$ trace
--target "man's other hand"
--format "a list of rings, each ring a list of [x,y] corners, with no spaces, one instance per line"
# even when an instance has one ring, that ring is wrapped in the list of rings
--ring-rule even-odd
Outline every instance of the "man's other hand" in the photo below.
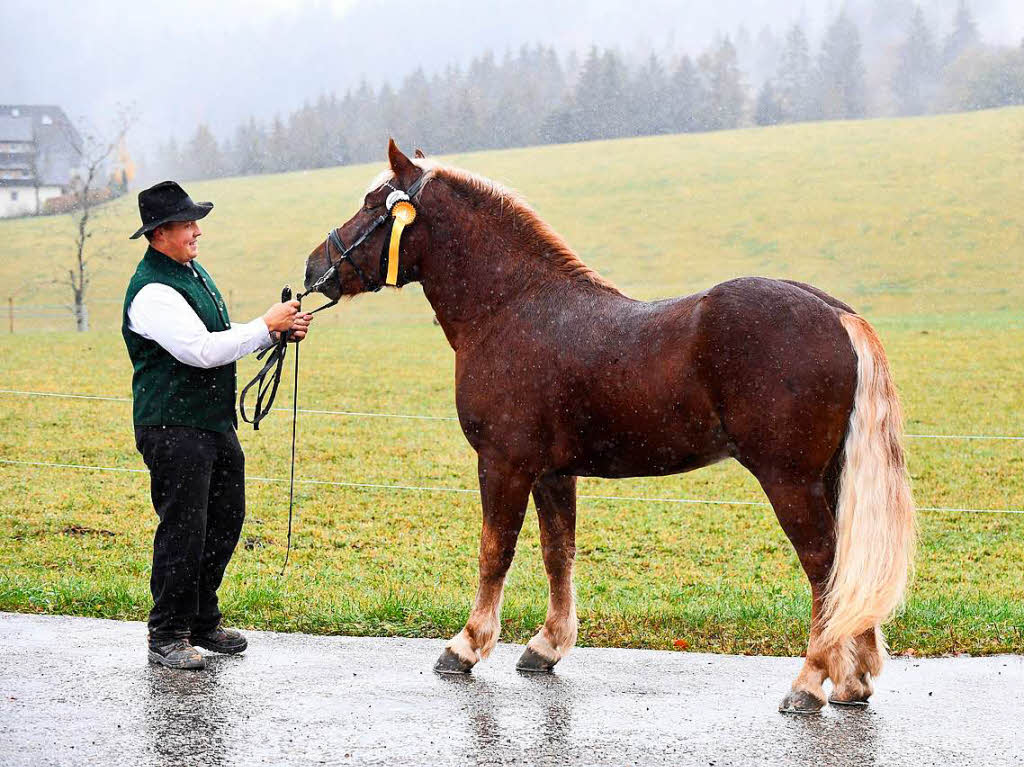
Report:
[[[295,316],[293,324],[290,330],[289,341],[297,342],[302,340],[307,334],[309,326],[313,319],[312,313],[300,313]]]
[[[275,343],[279,340],[281,331],[290,331],[289,340],[294,342],[301,341],[306,335],[313,318],[311,313],[302,313],[298,312],[299,304],[297,300],[272,305],[264,315],[263,319],[271,334],[272,339]]]

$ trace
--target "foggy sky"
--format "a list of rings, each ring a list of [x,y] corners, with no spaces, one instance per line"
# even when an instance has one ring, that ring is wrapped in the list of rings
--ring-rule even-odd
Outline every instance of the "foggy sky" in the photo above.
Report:
[[[652,49],[664,55],[697,54],[721,34],[734,34],[741,23],[754,36],[765,24],[781,35],[794,21],[801,21],[814,40],[843,5],[864,25],[886,19],[886,5],[907,7],[909,0],[689,0],[576,0],[519,0],[515,3],[403,0],[186,0],[158,5],[132,0],[0,0],[0,103],[41,103],[61,105],[74,121],[84,117],[102,129],[118,104],[134,104],[141,118],[133,131],[133,146],[148,146],[171,135],[187,139],[201,120],[223,138],[250,114],[263,121],[332,91],[340,95],[365,77],[375,88],[387,81],[395,85],[418,65],[431,73],[451,63],[463,64],[489,48],[499,56],[524,44],[544,43],[564,54],[573,49],[584,55],[590,46],[617,47],[625,52]],[[1024,36],[1024,4],[1019,0],[969,0],[984,42],[1018,45]],[[948,32],[957,0],[920,0],[940,38]],[[895,39],[905,33],[902,27],[891,32]]]

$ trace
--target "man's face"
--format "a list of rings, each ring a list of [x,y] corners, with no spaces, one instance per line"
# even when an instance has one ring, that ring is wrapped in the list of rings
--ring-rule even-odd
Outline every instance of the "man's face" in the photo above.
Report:
[[[158,227],[153,239],[153,247],[176,261],[183,264],[187,263],[199,255],[198,238],[203,234],[197,221],[187,221],[185,222],[172,222]]]

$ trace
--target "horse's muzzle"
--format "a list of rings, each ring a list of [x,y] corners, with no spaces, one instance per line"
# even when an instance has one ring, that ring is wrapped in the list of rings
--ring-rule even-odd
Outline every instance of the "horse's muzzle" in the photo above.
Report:
[[[314,275],[315,268],[312,262],[313,258],[312,256],[308,257],[305,265],[304,284],[303,290],[307,292],[314,283],[319,275]]]
[[[331,266],[329,260],[318,250],[310,254],[307,258],[305,266],[304,281],[304,292],[308,292],[325,273]],[[318,292],[322,292],[322,286]]]

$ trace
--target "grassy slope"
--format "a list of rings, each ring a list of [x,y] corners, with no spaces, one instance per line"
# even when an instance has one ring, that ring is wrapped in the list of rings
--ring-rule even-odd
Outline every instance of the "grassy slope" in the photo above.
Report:
[[[905,400],[912,433],[1024,434],[1023,349],[1024,109],[914,120],[821,124],[741,132],[537,148],[455,157],[450,161],[517,187],[590,263],[635,297],[652,298],[691,291],[745,273],[809,281],[854,304],[880,328]],[[276,578],[285,532],[286,488],[278,484],[251,483],[249,521],[223,593],[230,619],[242,625],[331,632],[447,635],[460,627],[473,594],[479,514],[476,495],[302,485],[295,548],[288,577]],[[659,504],[588,499],[580,503],[578,580],[582,643],[661,647],[683,638],[695,649],[796,654],[802,649],[809,596],[795,557],[768,507]],[[0,608],[141,618],[147,607],[146,575],[153,522],[145,475],[0,468]],[[888,632],[896,651],[1024,651],[1024,516],[923,512],[921,555],[908,609]],[[318,332],[303,349],[302,401],[311,408],[452,415],[452,355],[415,285],[400,292],[362,298],[318,320]],[[304,254],[353,211],[375,168],[359,167],[188,185],[194,198],[217,201],[203,240],[204,260],[231,299],[234,316],[247,319],[261,310],[289,277],[297,283]],[[108,257],[94,283],[93,332],[5,336],[0,342],[0,388],[128,395],[129,369],[117,329],[118,299],[140,249],[123,239],[135,224],[132,199],[105,207],[95,243]],[[301,418],[300,476],[360,482],[473,488],[474,457],[453,422],[307,416]],[[125,403],[29,399],[0,394],[0,458],[139,468]],[[921,506],[1024,508],[1023,443],[911,439],[908,444],[916,495]],[[0,279],[15,291],[53,275],[72,237],[66,217],[0,222]],[[680,477],[580,483],[584,494],[765,500],[753,479],[732,462]],[[546,590],[534,523],[528,519],[504,603],[505,638],[524,639],[543,618]],[[288,418],[281,413],[256,434],[243,432],[252,477],[287,475]],[[19,327],[68,328],[65,318],[18,314]],[[63,296],[43,286],[26,301],[54,303]],[[72,525],[116,534],[72,534]]]

